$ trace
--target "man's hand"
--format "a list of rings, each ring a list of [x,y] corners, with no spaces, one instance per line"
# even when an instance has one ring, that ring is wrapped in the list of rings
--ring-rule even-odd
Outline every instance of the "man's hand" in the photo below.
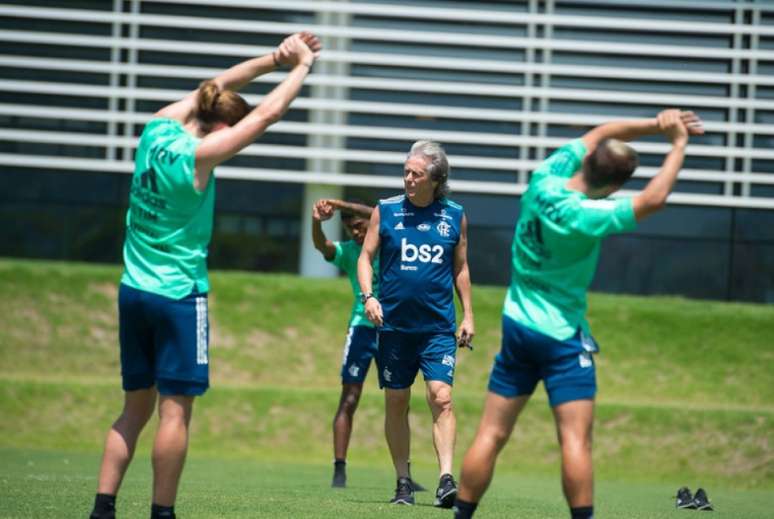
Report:
[[[334,210],[332,206],[327,202],[329,201],[322,199],[324,200],[318,200],[313,207],[313,219],[317,221],[324,221],[328,220],[333,216]]]
[[[475,334],[474,324],[472,318],[466,318],[463,319],[458,328],[457,335],[457,343],[459,348],[466,347],[472,350],[473,349],[472,340]]]
[[[370,322],[374,324],[375,326],[380,327],[383,325],[383,314],[381,305],[379,301],[374,297],[369,297],[365,304],[365,313]]]

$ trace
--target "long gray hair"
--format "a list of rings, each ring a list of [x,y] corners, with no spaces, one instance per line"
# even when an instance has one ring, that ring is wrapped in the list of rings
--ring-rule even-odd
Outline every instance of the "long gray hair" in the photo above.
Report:
[[[446,197],[449,192],[448,180],[450,169],[445,151],[439,143],[428,140],[419,140],[412,145],[408,154],[408,158],[417,155],[421,155],[428,159],[427,170],[430,175],[431,180],[437,182],[434,192],[434,198],[438,199]]]

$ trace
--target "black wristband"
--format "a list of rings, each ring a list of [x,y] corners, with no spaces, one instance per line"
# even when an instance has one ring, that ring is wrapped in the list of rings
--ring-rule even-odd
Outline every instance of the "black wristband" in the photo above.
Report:
[[[274,62],[275,67],[279,68],[281,65],[276,55],[276,51],[275,50],[272,54],[273,64]]]

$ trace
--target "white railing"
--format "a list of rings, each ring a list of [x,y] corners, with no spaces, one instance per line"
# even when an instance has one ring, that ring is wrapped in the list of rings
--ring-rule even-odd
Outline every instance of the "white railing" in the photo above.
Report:
[[[588,3],[597,7],[635,6],[664,14],[664,18],[563,15],[561,0],[547,0],[539,13],[536,0],[515,1],[511,10],[461,9],[366,2],[235,0],[164,0],[165,5],[180,4],[176,12],[157,14],[143,9],[157,1],[113,2],[113,11],[0,4],[0,16],[46,22],[45,30],[0,30],[0,42],[16,44],[23,51],[0,55],[0,66],[56,73],[56,80],[0,79],[0,93],[19,93],[21,102],[0,104],[0,120],[10,122],[0,129],[0,141],[104,148],[104,160],[8,153],[0,154],[0,166],[130,173],[130,156],[136,141],[132,126],[146,122],[151,114],[137,110],[137,102],[148,101],[161,105],[185,94],[178,89],[137,87],[145,77],[200,81],[218,70],[197,65],[200,55],[227,56],[229,61],[270,52],[269,46],[208,41],[194,42],[142,37],[142,28],[197,29],[220,34],[239,33],[280,36],[304,29],[352,42],[350,49],[323,52],[322,61],[348,64],[343,73],[311,75],[308,84],[383,93],[438,94],[438,101],[426,102],[375,100],[298,98],[292,109],[370,116],[373,125],[282,121],[269,130],[284,135],[355,137],[385,141],[407,141],[430,137],[445,143],[480,146],[481,152],[449,157],[455,170],[484,170],[503,175],[503,181],[452,180],[454,191],[519,195],[529,172],[546,152],[567,140],[550,136],[551,129],[591,126],[629,113],[650,111],[655,106],[686,106],[712,114],[706,125],[710,137],[689,146],[690,157],[723,164],[719,169],[685,169],[680,190],[690,189],[690,182],[716,183],[721,194],[673,193],[670,203],[774,209],[774,199],[756,195],[755,186],[774,186],[774,150],[763,144],[774,136],[774,96],[757,94],[774,91],[774,77],[759,65],[774,62],[774,26],[760,22],[773,17],[774,3],[605,0]],[[251,156],[395,165],[396,176],[223,167],[219,176],[253,180],[399,188],[398,174],[405,153],[346,147],[346,138],[338,148],[255,144],[243,152]],[[103,134],[26,129],[18,121],[33,119],[108,123]],[[51,58],[23,50],[26,44],[109,51],[110,59]],[[490,130],[405,128],[385,121],[394,116],[454,120],[459,128],[477,122]],[[658,38],[691,37],[692,45],[668,42],[635,44],[612,40],[614,33],[650,34]],[[240,7],[240,18],[191,16],[184,6]],[[186,65],[170,66],[144,61],[143,51],[175,53]],[[582,88],[583,80],[630,81],[640,89]],[[317,24],[315,14],[347,13],[353,22],[346,26]],[[310,23],[261,20],[258,14],[267,10],[309,19]],[[669,9],[689,6],[697,13],[695,20],[668,20]],[[102,36],[72,33],[78,23],[105,25]],[[634,144],[642,154],[664,154],[667,145],[647,142]],[[80,73],[105,74],[110,79],[98,85],[78,82]],[[556,102],[595,107],[590,113],[557,111]],[[597,34],[601,39],[557,36],[558,28]],[[60,94],[84,100],[83,106],[59,107],[55,101]],[[701,13],[729,13],[728,23],[703,22]],[[627,58],[648,60],[645,68],[609,63]],[[686,66],[676,69],[658,68],[659,60],[682,60]],[[557,76],[577,82],[577,88],[557,87],[551,80]],[[568,53],[588,55],[590,64],[566,62]],[[274,72],[256,81],[276,84],[285,74]],[[465,100],[488,100],[488,109],[464,106]],[[641,167],[635,176],[646,179],[657,173],[655,168]],[[46,96],[51,104],[25,102],[25,95]],[[496,123],[522,128],[522,134],[503,133]],[[87,108],[86,100],[104,100],[105,109]],[[714,95],[695,94],[692,87],[715,89]],[[406,28],[409,22],[424,22],[428,30]],[[244,19],[244,9],[260,9],[252,19]],[[459,22],[474,23],[487,30],[477,32]],[[370,66],[370,76],[359,74],[356,67]],[[674,94],[663,92],[667,85],[681,85]],[[437,55],[419,55],[429,45]],[[257,103],[262,97],[248,94],[248,102]],[[523,109],[512,110],[513,100],[523,103]],[[596,56],[607,59],[607,65],[595,64]],[[404,77],[391,77],[395,69],[403,71]],[[407,44],[416,46],[416,54],[405,50]],[[62,32],[50,29],[61,23]],[[724,86],[728,95],[716,94]]]

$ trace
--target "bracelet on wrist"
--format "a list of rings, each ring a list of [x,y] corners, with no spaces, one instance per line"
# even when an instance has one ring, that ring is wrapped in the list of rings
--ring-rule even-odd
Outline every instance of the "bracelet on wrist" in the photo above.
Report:
[[[277,59],[276,51],[273,51],[272,54],[272,59],[275,67],[279,68],[281,65],[281,64],[278,58]]]

